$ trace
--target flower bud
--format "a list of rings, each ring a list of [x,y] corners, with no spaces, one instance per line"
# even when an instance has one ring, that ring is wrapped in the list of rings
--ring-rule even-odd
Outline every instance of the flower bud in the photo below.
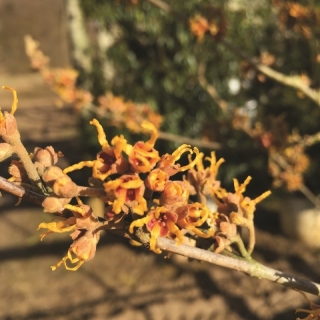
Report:
[[[52,166],[56,164],[58,160],[59,154],[55,152],[54,148],[52,146],[48,146],[44,149],[37,147],[35,148],[34,153],[34,160],[35,162],[39,162],[43,167],[47,168]]]
[[[27,173],[24,167],[22,162],[18,160],[12,160],[8,171],[10,172],[8,173],[12,176],[11,180],[18,182],[25,182],[29,180]]]
[[[48,168],[43,175],[42,178],[46,184],[50,187],[52,187],[55,182],[58,178],[64,177],[65,175],[61,169],[55,166],[52,166]]]
[[[58,196],[61,197],[68,198],[76,196],[78,193],[78,188],[76,184],[71,180],[71,178],[66,175],[65,176],[58,178],[54,183],[52,188],[54,193]]]
[[[1,121],[0,130],[0,134],[4,140],[4,141],[8,142],[13,135],[15,134],[19,135],[19,133],[17,129],[17,123],[15,118],[14,115],[5,112],[3,117],[3,121]]]
[[[169,175],[164,171],[158,168],[151,171],[145,181],[145,184],[148,189],[159,192],[163,191],[167,182],[169,178]]]
[[[53,213],[59,212],[60,211],[64,209],[64,206],[70,202],[72,198],[61,198],[51,197],[47,197],[42,203],[42,207],[44,208],[44,212]]]

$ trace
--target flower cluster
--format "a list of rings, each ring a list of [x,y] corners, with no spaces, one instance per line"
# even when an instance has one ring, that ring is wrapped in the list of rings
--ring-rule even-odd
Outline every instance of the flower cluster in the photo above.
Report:
[[[236,112],[233,119],[234,128],[241,129],[262,145],[268,152],[269,171],[274,180],[273,181],[275,187],[285,186],[288,191],[294,191],[299,189],[303,184],[303,175],[309,167],[310,161],[305,152],[306,147],[318,141],[318,136],[309,144],[308,141],[309,137],[302,137],[296,132],[288,134],[287,126],[282,116],[270,119],[269,127],[268,130],[264,128],[262,124],[258,122],[252,128],[251,126],[249,118]]]
[[[218,170],[224,159],[217,160],[214,151],[208,158],[196,148],[183,144],[170,154],[160,155],[155,146],[159,134],[157,128],[151,123],[146,121],[142,123],[141,130],[149,135],[149,139],[130,145],[122,135],[116,136],[109,142],[99,120],[93,119],[90,123],[96,127],[101,150],[94,160],[80,162],[62,170],[56,164],[61,154],[56,152],[51,146],[44,149],[36,148],[32,155],[21,153],[21,144],[14,115],[17,107],[17,96],[13,89],[4,87],[12,91],[14,98],[11,113],[0,113],[0,134],[4,142],[0,144],[0,149],[3,159],[14,153],[18,154],[20,161],[14,160],[9,168],[10,180],[19,184],[32,183],[43,196],[42,206],[44,211],[56,215],[56,219],[48,223],[41,223],[37,229],[48,229],[40,235],[41,241],[47,234],[69,232],[73,241],[66,254],[56,265],[52,266],[52,271],[63,264],[67,270],[77,270],[84,262],[93,259],[102,230],[117,230],[124,233],[134,241],[147,242],[150,249],[156,253],[162,253],[156,242],[159,237],[165,237],[175,240],[177,244],[183,243],[186,237],[194,239],[196,243],[206,241],[206,247],[217,252],[231,251],[247,258],[254,248],[254,226],[253,221],[256,204],[270,194],[269,190],[254,200],[242,195],[251,179],[249,176],[242,185],[234,178],[234,193],[227,192],[217,179]],[[96,188],[77,186],[67,174],[75,170],[80,170],[85,167],[92,168],[91,179],[95,180]],[[90,206],[84,205],[79,197],[91,195],[101,198],[106,204],[104,218],[95,216]],[[240,228],[248,228],[249,238],[247,247],[242,243]],[[213,211],[208,208],[206,201],[210,196],[217,205],[217,209]],[[183,155],[188,155],[188,163],[183,166],[178,162]],[[182,179],[174,179],[177,173],[187,172]],[[77,202],[76,206],[70,203],[73,199]],[[198,197],[197,201],[191,201],[192,197]]]
[[[26,53],[30,60],[32,68],[39,71],[45,81],[49,86],[53,92],[57,94],[60,99],[57,103],[58,107],[68,103],[74,105],[77,110],[90,106],[90,110],[92,110],[92,96],[90,92],[86,90],[78,89],[77,86],[78,72],[72,68],[51,68],[49,64],[50,60],[39,48],[39,43],[30,36],[25,36],[25,43]],[[112,93],[107,93],[98,99],[99,104],[96,109],[97,114],[101,117],[110,119],[111,124],[118,127],[124,127],[135,133],[141,132],[141,123],[145,120],[149,121],[158,129],[162,122],[162,116],[154,111],[148,104],[137,104],[130,101],[126,101],[121,97],[114,96]]]
[[[227,29],[226,18],[225,20],[225,15],[222,10],[218,7],[214,6],[206,6],[201,14],[196,14],[193,18],[189,19],[190,30],[193,35],[199,40],[197,41],[202,41],[205,35],[208,34],[218,41],[222,39],[226,33]]]
[[[309,39],[314,36],[313,33],[313,26],[318,24],[320,20],[320,11],[318,7],[309,6],[305,6],[296,2],[292,1],[279,1],[273,0],[273,6],[277,9],[278,13],[278,24],[282,31],[284,31],[288,29],[292,29],[296,34],[302,34],[305,38]]]
[[[221,187],[217,178],[218,170],[224,159],[217,160],[213,151],[210,157],[204,158],[204,154],[184,143],[171,154],[165,154],[160,157],[155,145],[159,133],[153,124],[146,122],[142,123],[142,129],[150,134],[150,139],[146,141],[140,141],[131,146],[122,136],[115,136],[109,145],[102,127],[96,119],[90,122],[97,128],[99,142],[102,148],[95,160],[81,162],[65,169],[64,174],[85,167],[92,167],[92,176],[102,181],[102,185],[105,191],[104,201],[107,205],[105,216],[106,221],[121,221],[125,219],[132,221],[129,228],[129,232],[134,235],[136,230],[142,230],[150,236],[150,249],[158,254],[162,252],[157,246],[157,237],[167,237],[175,240],[179,244],[183,242],[185,236],[208,239],[217,252],[228,249],[233,242],[240,244],[239,227],[247,227],[251,234],[248,246],[248,253],[252,252],[254,244],[253,214],[257,203],[270,194],[270,191],[253,200],[242,195],[251,178],[248,178],[241,186],[235,179],[235,194],[229,193]],[[218,210],[213,213],[206,205],[206,199],[210,195],[217,204]],[[177,162],[185,152],[189,155],[189,164],[182,166]],[[183,180],[174,180],[173,176],[180,172],[188,172]],[[199,197],[197,202],[191,202],[190,198],[193,194]],[[205,167],[204,160],[208,162],[209,166]],[[192,160],[191,154],[195,155]]]
[[[78,77],[78,73],[75,69],[69,68],[61,69],[63,68],[51,68],[49,64],[50,60],[39,48],[39,43],[27,35],[25,37],[25,41],[26,53],[30,60],[32,68],[39,71],[46,82],[54,93],[56,93],[60,99],[57,104],[60,106],[66,103],[68,104],[72,104],[78,109],[83,108],[86,104],[90,104],[92,100],[92,97],[89,91],[85,90],[78,89],[76,86],[76,82]]]

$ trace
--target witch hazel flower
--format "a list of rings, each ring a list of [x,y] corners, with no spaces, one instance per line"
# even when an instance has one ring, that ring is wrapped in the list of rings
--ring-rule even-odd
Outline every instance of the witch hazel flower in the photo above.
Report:
[[[95,178],[97,178],[103,181],[108,177],[113,174],[121,174],[125,173],[128,169],[128,162],[121,153],[126,150],[127,146],[127,141],[122,135],[114,137],[111,142],[110,146],[107,140],[105,133],[100,123],[95,118],[89,123],[96,126],[98,133],[98,139],[99,143],[102,147],[102,151],[98,153],[96,160],[90,161],[83,161],[64,169],[64,173],[68,173],[73,171],[82,169],[84,167],[93,167],[92,176]]]
[[[212,190],[220,189],[220,182],[216,179],[220,165],[224,162],[224,159],[222,158],[217,161],[216,157],[214,152],[211,152],[211,157],[206,157],[204,160],[210,161],[210,166],[205,168],[203,162],[204,153],[200,153],[196,160],[197,160],[195,166],[188,171],[188,180],[197,192],[201,192],[202,194],[207,195],[211,194]],[[191,162],[191,158],[189,161]]]
[[[145,142],[139,141],[135,145],[131,146],[132,145],[127,145],[125,153],[127,152],[130,165],[130,169],[134,172],[139,173],[145,173],[151,171],[155,166],[160,159],[158,151],[153,147],[158,137],[158,131],[154,125],[149,122],[145,121],[140,125],[145,131],[150,132],[151,136],[149,140]]]
[[[198,202],[193,203],[185,205],[178,208],[175,211],[178,215],[177,225],[181,228],[185,229],[194,233],[194,234],[203,238],[210,238],[213,234],[213,228],[211,227],[202,230],[198,228],[202,226],[207,222],[208,219],[214,219],[214,216],[210,210],[204,205]]]
[[[157,167],[168,174],[168,176],[171,176],[179,172],[183,172],[192,168],[197,163],[199,155],[200,155],[199,150],[196,148],[192,149],[190,145],[184,144],[179,147],[171,154],[165,154],[161,157],[159,163],[158,161]],[[182,166],[178,163],[176,163],[181,157],[185,152],[189,152],[189,155],[193,153],[197,154],[196,155],[195,159],[191,161],[192,160],[190,160],[188,165]]]
[[[45,236],[54,233],[72,232],[70,235],[73,241],[73,242],[69,248],[67,253],[56,265],[52,266],[52,270],[56,270],[60,265],[64,264],[66,270],[77,271],[85,261],[91,260],[94,256],[96,251],[96,246],[100,238],[100,235],[102,224],[92,211],[91,207],[82,204],[82,203],[78,198],[78,206],[66,205],[66,209],[68,209],[72,212],[73,216],[63,220],[46,223],[41,223],[38,227],[38,229],[49,229],[40,235],[41,242]],[[70,266],[69,264],[74,265],[76,266]]]
[[[124,206],[129,207],[134,214],[143,215],[146,210],[147,212],[147,203],[144,197],[143,198],[145,188],[144,183],[137,174],[125,174],[117,179],[109,181],[103,184],[105,190],[108,194],[112,193],[113,197],[115,198],[112,204],[113,212],[117,214],[124,210]]]
[[[157,246],[157,237],[168,237],[172,239],[176,239],[179,244],[181,244],[183,240],[183,236],[180,229],[176,224],[178,219],[178,215],[174,211],[170,210],[163,206],[158,207],[154,207],[147,213],[146,217],[136,220],[132,222],[129,228],[129,232],[133,233],[135,228],[143,227],[145,225],[147,229],[150,233],[150,249],[156,253],[160,254],[162,252]]]

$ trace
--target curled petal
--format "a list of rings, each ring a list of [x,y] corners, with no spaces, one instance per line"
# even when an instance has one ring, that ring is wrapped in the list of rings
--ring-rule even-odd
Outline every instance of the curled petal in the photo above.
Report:
[[[153,191],[160,192],[164,190],[165,186],[168,181],[169,177],[167,173],[162,170],[158,168],[151,171],[146,179],[145,183],[147,188]]]
[[[143,121],[143,123],[141,125],[142,128],[147,131],[151,133],[151,136],[150,139],[145,143],[153,147],[159,135],[158,131],[154,125],[150,122],[146,121]]]
[[[96,127],[98,134],[98,140],[100,145],[105,148],[109,147],[109,144],[106,138],[106,136],[103,128],[97,119],[92,119],[94,120],[90,121],[90,124],[94,125]]]
[[[70,218],[63,221],[54,222],[46,223],[40,223],[37,229],[37,230],[42,229],[47,229],[49,230],[42,234],[40,236],[41,242],[45,236],[52,233],[62,233],[71,231],[75,229],[75,227],[76,219],[73,217]]]
[[[143,182],[138,175],[122,175],[121,177],[112,181],[109,181],[103,184],[104,188],[107,193],[113,192],[115,199],[113,203],[113,212],[117,214],[121,212],[123,206],[125,205],[131,208],[133,212],[142,215],[147,209],[147,205],[146,201],[143,196],[145,187]]]

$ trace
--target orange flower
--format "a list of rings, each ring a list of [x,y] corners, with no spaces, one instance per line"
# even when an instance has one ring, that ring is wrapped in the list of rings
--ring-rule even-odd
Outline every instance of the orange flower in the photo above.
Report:
[[[163,237],[167,237],[177,239],[178,243],[181,244],[183,239],[182,233],[176,224],[178,215],[174,212],[169,210],[162,206],[160,207],[154,208],[148,213],[146,217],[136,220],[132,222],[129,228],[130,233],[133,233],[134,227],[141,227],[145,224],[150,234],[150,249],[156,253],[161,253],[162,251],[158,248],[156,246],[157,239],[159,236]]]
[[[22,160],[11,160],[11,163],[9,169],[9,174],[12,176],[7,180],[11,181],[20,182],[27,182],[28,180],[28,176],[26,171],[21,161]],[[0,151],[1,149],[1,145],[6,145],[4,144],[0,144]]]
[[[158,132],[154,125],[146,121],[141,124],[142,128],[150,132],[152,137],[146,142],[138,141],[134,146],[128,145],[126,149],[127,155],[128,153],[130,166],[133,171],[137,173],[143,173],[151,171],[159,160],[160,159],[158,151],[154,149],[154,145],[158,136]]]
[[[177,225],[182,228],[189,230],[193,232],[197,235],[201,237],[207,238],[213,235],[213,229],[211,228],[204,232],[197,228],[203,225],[209,218],[213,218],[211,211],[204,205],[197,202],[183,206],[176,209],[176,213],[178,214],[178,218]]]
[[[199,41],[202,41],[204,36],[207,31],[209,31],[209,23],[207,19],[200,15],[196,15],[195,17],[189,20],[190,27],[191,31],[196,37]]]
[[[100,231],[95,232],[91,231],[80,230],[76,230],[71,236],[74,241],[70,247],[68,251],[66,256],[55,265],[51,267],[53,271],[57,268],[63,263],[65,266],[66,270],[75,271],[79,269],[82,264],[86,261],[91,260],[95,256],[96,248],[98,242],[100,238]],[[69,267],[67,264],[68,259],[72,263],[77,265],[73,267]],[[72,254],[76,255],[73,259]]]
[[[120,178],[104,183],[104,188],[106,192],[113,192],[115,199],[113,202],[113,212],[118,214],[122,211],[122,207],[125,205],[131,208],[132,212],[141,215],[143,215],[146,210],[147,212],[147,205],[146,201],[143,197],[145,187],[143,182],[138,175],[130,175],[122,175]]]
[[[65,257],[64,257],[55,265],[50,267],[54,270],[64,263],[66,270],[76,271],[84,262],[93,258],[95,254],[97,244],[100,237],[100,228],[102,224],[94,214],[92,210],[89,206],[85,205],[78,199],[79,206],[65,205],[67,209],[71,210],[74,216],[67,219],[56,222],[42,223],[38,226],[38,230],[42,228],[48,229],[49,230],[40,235],[41,242],[45,236],[52,233],[60,233],[72,231],[71,237],[73,241]],[[68,259],[73,264],[77,263],[73,268],[67,265]],[[75,254],[75,257],[71,256]]]
[[[191,150],[190,145],[184,144],[179,147],[171,154],[164,154],[161,158],[157,165],[157,167],[164,171],[165,172],[170,176],[171,176],[179,172],[182,172],[192,168],[197,162],[200,155],[199,150],[196,148],[192,149]],[[194,160],[190,160],[188,165],[181,167],[181,165],[180,164],[176,164],[175,162],[180,159],[183,153],[187,152],[188,151],[191,155],[194,151],[195,152],[196,156]]]
[[[220,218],[216,220],[216,223],[219,229],[215,234],[214,237],[217,243],[214,253],[219,253],[221,252],[225,249],[230,249],[229,246],[234,242],[236,238],[238,233],[237,229],[237,225],[235,223],[231,223],[229,219],[226,215],[220,213],[219,217]]]
[[[210,162],[210,167],[204,168],[203,161],[204,154],[202,153],[199,154],[195,167],[188,171],[188,180],[193,187],[205,195],[211,194],[213,190],[218,190],[223,191],[220,187],[220,181],[216,180],[217,173],[220,166],[224,161],[223,157],[216,162],[215,152],[211,152],[211,157],[207,157],[204,159]],[[191,162],[191,158],[189,161]]]
[[[166,185],[161,195],[160,200],[160,204],[165,206],[168,208],[176,208],[187,204],[188,203],[189,195],[189,190],[190,186],[188,182],[186,181],[169,181]]]
[[[147,188],[153,191],[160,192],[164,190],[165,186],[168,181],[169,178],[167,173],[162,170],[158,168],[151,171],[146,179],[145,184]]]
[[[246,186],[248,185],[252,178],[250,176],[242,183],[244,184],[239,185],[238,179],[234,179],[234,182],[235,194],[239,196],[240,200],[240,206],[239,206],[242,212],[244,217],[247,218],[252,221],[253,219],[254,212],[256,207],[256,204],[260,202],[271,194],[271,191],[269,190],[265,192],[253,200],[248,197],[243,197],[242,193],[246,191]]]
[[[11,145],[12,139],[16,139],[21,137],[17,129],[17,125],[16,120],[14,116],[14,114],[17,109],[18,104],[18,100],[16,91],[12,88],[7,86],[2,86],[2,89],[11,91],[13,96],[13,100],[12,104],[11,111],[10,113],[6,112],[3,113],[0,109],[0,134],[3,140]]]
[[[253,220],[253,216],[256,206],[256,204],[260,202],[271,194],[271,191],[267,191],[262,194],[253,200],[248,197],[244,197],[243,194],[246,190],[246,186],[248,185],[252,178],[250,176],[241,184],[239,184],[238,180],[234,178],[234,185],[235,193],[221,193],[222,202],[217,202],[218,206],[217,210],[220,214],[224,214],[230,217],[231,213],[237,213],[237,215],[233,215],[233,219],[235,223],[240,225],[244,223],[242,217],[251,221]]]
[[[160,127],[162,120],[162,116],[154,112],[150,106],[146,104],[137,104],[131,101],[125,101],[122,97],[118,97],[109,92],[103,96],[99,97],[100,112],[108,117],[113,125],[119,127],[125,126],[128,129],[133,132],[138,133],[142,132],[141,123],[145,120],[152,123],[156,128]]]
[[[122,152],[127,148],[127,142],[122,135],[114,137],[111,142],[111,147],[106,139],[106,136],[103,129],[98,120],[94,119],[89,123],[96,126],[98,133],[98,141],[102,147],[102,151],[98,153],[96,160],[90,161],[83,161],[64,169],[64,173],[68,173],[75,170],[79,170],[86,166],[93,168],[92,176],[101,180],[105,180],[109,175],[114,174],[121,174],[125,173],[128,169],[128,164],[127,160],[123,157]]]

